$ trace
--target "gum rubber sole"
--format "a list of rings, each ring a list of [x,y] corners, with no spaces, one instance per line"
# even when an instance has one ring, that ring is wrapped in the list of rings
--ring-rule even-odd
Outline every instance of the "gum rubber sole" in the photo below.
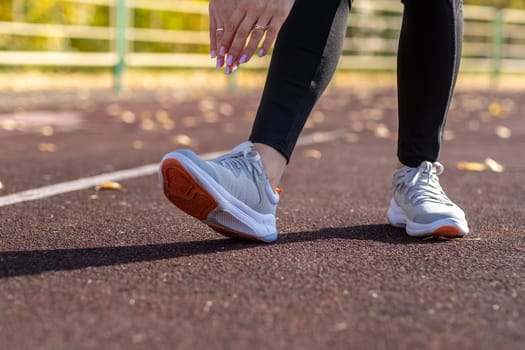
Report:
[[[430,237],[445,237],[449,238],[462,237],[464,236],[456,226],[448,225],[450,226],[443,226],[435,230],[431,233],[429,235],[423,236],[427,238]]]
[[[206,220],[210,212],[218,206],[217,202],[191,175],[177,159],[165,159],[162,164],[163,186],[164,194],[173,204],[186,213],[200,220]]]
[[[179,161],[175,159],[167,159],[162,162],[161,170],[163,177],[163,190],[165,195],[173,204],[186,213],[204,222],[213,210],[217,208],[218,204],[214,198],[202,185],[198,183]],[[217,232],[227,237],[260,242],[266,241],[245,233],[235,231],[218,225],[208,224],[208,226]]]

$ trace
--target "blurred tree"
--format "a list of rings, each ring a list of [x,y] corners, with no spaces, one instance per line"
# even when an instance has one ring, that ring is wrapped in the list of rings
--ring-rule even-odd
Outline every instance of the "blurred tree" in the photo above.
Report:
[[[32,23],[53,23],[107,27],[111,25],[111,10],[106,6],[87,4],[83,4],[79,1],[57,0],[0,0],[0,21],[22,21]],[[0,35],[0,50],[49,50],[66,51],[70,50],[87,51],[107,51],[110,47],[110,42],[103,40],[71,39],[39,36],[35,32],[36,36],[6,35]],[[131,21],[134,27],[175,30],[206,30],[208,26],[207,20],[199,15],[186,14],[182,15],[167,11],[135,9]],[[194,52],[207,52],[208,48],[202,45],[194,45],[169,43],[135,42],[133,46],[137,52],[163,52],[184,51],[190,49]],[[464,0],[465,5],[477,5],[501,7],[508,7],[525,9],[525,0]],[[174,0],[178,1],[189,1],[205,2],[209,0]]]
[[[464,4],[473,5],[493,6],[496,7],[508,7],[512,8],[525,9],[525,0],[464,0]]]

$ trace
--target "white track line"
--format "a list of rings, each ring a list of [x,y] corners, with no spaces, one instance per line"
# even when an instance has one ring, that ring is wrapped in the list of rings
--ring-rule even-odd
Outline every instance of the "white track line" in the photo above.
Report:
[[[41,199],[70,192],[87,189],[108,181],[117,181],[141,177],[154,174],[158,171],[159,166],[158,162],[153,164],[147,165],[125,170],[102,174],[94,176],[37,188],[0,197],[0,207],[7,206],[19,203]],[[301,137],[298,141],[297,146],[305,146],[332,141],[342,137],[347,133],[343,130],[336,130],[325,132],[318,132]],[[211,159],[230,151],[226,151],[212,152],[200,155],[205,159]]]

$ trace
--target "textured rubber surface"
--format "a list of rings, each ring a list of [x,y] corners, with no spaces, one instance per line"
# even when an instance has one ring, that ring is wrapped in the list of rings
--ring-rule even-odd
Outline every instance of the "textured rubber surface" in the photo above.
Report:
[[[376,137],[372,127],[388,128],[394,136],[396,126],[395,89],[373,90],[354,85],[343,90],[330,88],[320,101],[305,136],[327,130],[346,130],[349,137],[330,142],[297,147],[281,183],[284,192],[278,208],[279,239],[272,245],[227,239],[173,206],[165,197],[156,175],[121,182],[124,191],[86,190],[0,208],[0,349],[5,350],[38,350],[244,349],[263,350],[431,349],[522,350],[525,339],[525,211],[525,168],[521,151],[525,142],[525,92],[501,93],[494,89],[459,93],[452,105],[446,128],[454,134],[444,144],[440,159],[447,169],[439,179],[447,193],[466,212],[471,232],[465,238],[448,240],[410,238],[403,229],[390,227],[385,216],[391,196],[390,182],[395,163],[395,137]],[[0,195],[155,162],[168,151],[184,146],[171,144],[174,136],[185,134],[198,153],[229,149],[245,139],[253,116],[261,91],[233,93],[227,96],[195,94],[194,100],[179,100],[168,90],[127,100],[70,100],[64,106],[54,100],[55,94],[46,95],[47,106],[18,102],[16,111],[74,109],[82,112],[84,123],[80,132],[56,132],[52,136],[0,130],[0,180],[5,186]],[[131,125],[108,113],[116,108],[147,116],[163,108],[177,125],[173,131],[166,131],[154,118],[156,130],[142,130],[139,119]],[[506,167],[504,173],[459,171],[454,165],[460,161],[482,161],[489,156]],[[55,153],[43,153],[36,148],[41,141],[57,145]],[[513,131],[511,137],[502,140],[494,131],[501,125]],[[488,105],[501,105],[501,118],[488,117]],[[201,107],[217,110],[218,118],[211,119]],[[136,140],[143,141],[140,150],[132,147]]]
[[[200,220],[205,220],[210,212],[217,207],[217,202],[187,171],[179,161],[175,159],[165,159],[161,166],[164,181],[163,186],[164,193],[169,200],[176,206],[188,214]]]

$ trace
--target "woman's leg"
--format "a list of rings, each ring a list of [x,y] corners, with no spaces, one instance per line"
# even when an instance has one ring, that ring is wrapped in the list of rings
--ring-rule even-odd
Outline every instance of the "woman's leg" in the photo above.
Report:
[[[437,160],[442,139],[442,134],[460,63],[463,26],[462,0],[404,0],[404,14],[398,53],[398,78],[399,124],[398,155],[400,162],[406,166],[417,167],[424,161],[433,162]]]
[[[398,143],[398,158],[404,166],[394,173],[393,182],[393,195],[387,215],[389,221],[394,227],[404,227],[408,235],[416,237],[462,237],[469,231],[464,212],[447,197],[439,183],[439,176],[443,171],[443,166],[437,162],[445,122],[458,71],[461,52],[462,22],[462,0],[404,0],[405,8],[398,55],[399,138]]]
[[[261,151],[266,170],[272,179],[271,158],[277,158],[276,163],[284,166],[289,160],[297,140],[312,109],[334,74],[342,49],[343,40],[345,36],[350,5],[350,0],[330,0],[322,1],[296,0],[293,8],[282,28],[277,39],[266,83],[251,134],[250,139]]]

